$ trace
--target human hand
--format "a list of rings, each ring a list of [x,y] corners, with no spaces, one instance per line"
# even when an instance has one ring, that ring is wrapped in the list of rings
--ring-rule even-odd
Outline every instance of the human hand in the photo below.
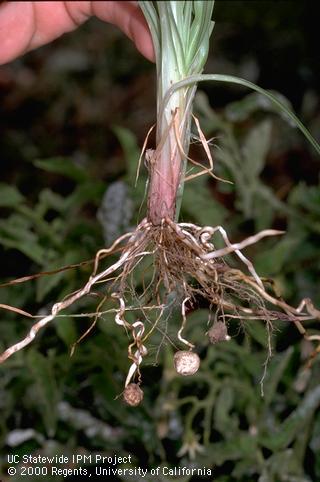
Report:
[[[0,64],[4,64],[29,51],[50,42],[65,33],[74,30],[92,16],[96,16],[100,19],[118,26],[134,43],[137,49],[147,58],[153,62],[154,54],[151,36],[145,19],[136,1],[42,1],[38,2],[30,1],[23,2],[11,1],[0,5]]]

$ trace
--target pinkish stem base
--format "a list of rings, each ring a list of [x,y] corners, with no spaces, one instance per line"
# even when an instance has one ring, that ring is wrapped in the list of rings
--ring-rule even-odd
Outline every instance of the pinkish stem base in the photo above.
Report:
[[[180,151],[177,144],[174,130],[172,126],[163,145],[161,141],[158,147],[154,152],[150,160],[149,169],[150,181],[148,197],[148,219],[154,225],[160,225],[163,218],[169,218],[173,220],[175,217],[177,193],[180,181],[181,175],[182,160]]]

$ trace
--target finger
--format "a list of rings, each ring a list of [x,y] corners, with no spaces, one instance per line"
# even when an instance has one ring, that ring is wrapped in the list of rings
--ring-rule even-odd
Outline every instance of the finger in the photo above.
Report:
[[[102,20],[118,26],[134,43],[139,52],[153,63],[155,60],[154,50],[150,32],[146,21],[143,14],[136,1],[116,1],[110,2],[92,1],[92,13]]]
[[[50,42],[63,34],[71,31],[75,29],[91,17],[91,1],[40,1],[38,2],[32,2],[35,16],[36,28],[30,43],[29,50],[33,49]]]
[[[0,7],[0,63],[6,63],[22,53],[28,45],[35,29],[35,22],[32,2],[24,2],[19,6],[15,2],[2,4]]]
[[[138,50],[147,58],[154,61],[154,55],[151,37],[144,17],[136,2],[112,2],[69,1],[63,2],[55,1],[27,2],[11,1],[0,6],[0,64],[8,62],[30,50],[50,42],[63,34],[71,31],[84,22],[93,14],[103,20],[117,25],[135,44]]]
[[[30,50],[45,44],[51,41],[65,33],[75,29],[79,24],[84,22],[89,17],[86,13],[89,9],[90,2],[82,2],[82,8],[74,8],[79,2],[67,2],[72,5],[67,9],[65,2],[53,2],[47,1],[35,2],[27,1],[25,2],[14,1],[0,5],[0,64],[8,62]]]

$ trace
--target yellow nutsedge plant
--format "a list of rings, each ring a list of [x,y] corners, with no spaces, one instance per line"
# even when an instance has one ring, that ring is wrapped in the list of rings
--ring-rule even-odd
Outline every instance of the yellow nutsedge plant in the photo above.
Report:
[[[148,190],[147,213],[133,232],[122,235],[110,247],[97,252],[92,274],[83,287],[53,305],[51,312],[35,323],[23,340],[5,350],[0,356],[0,363],[30,343],[42,328],[79,299],[89,294],[94,286],[102,284],[104,296],[97,308],[92,325],[79,341],[92,329],[103,310],[104,303],[113,299],[115,306],[108,312],[113,312],[116,324],[124,328],[129,335],[128,357],[131,363],[125,382],[124,399],[129,405],[136,406],[143,400],[141,366],[143,359],[148,353],[148,345],[156,329],[161,331],[160,322],[165,318],[170,324],[170,314],[179,307],[181,324],[177,332],[177,343],[181,349],[176,351],[173,361],[177,373],[185,376],[194,374],[199,369],[200,359],[191,340],[186,339],[184,334],[188,311],[199,299],[206,300],[215,321],[208,331],[208,339],[212,344],[230,339],[227,328],[228,321],[235,318],[242,320],[264,320],[269,334],[269,356],[271,352],[270,335],[274,321],[283,320],[293,323],[307,340],[320,342],[320,335],[308,335],[303,325],[305,320],[320,319],[320,313],[309,299],[303,299],[296,309],[274,295],[259,276],[250,260],[241,251],[267,236],[279,235],[283,233],[272,229],[264,230],[238,243],[231,242],[223,226],[204,226],[178,221],[184,183],[206,173],[215,177],[210,149],[197,118],[193,116],[193,102],[198,82],[206,81],[236,83],[255,90],[272,102],[298,127],[320,154],[320,147],[300,121],[277,96],[248,81],[233,76],[202,73],[208,54],[209,41],[214,25],[212,18],[214,1],[139,1],[151,31],[156,57],[157,79],[157,102],[156,147],[146,150],[147,138],[143,148],[138,168],[143,158],[148,170]],[[208,160],[208,168],[189,156],[190,129],[193,120]],[[117,261],[99,272],[100,260],[116,251],[120,253]],[[230,267],[225,258],[231,254],[237,257],[243,269]],[[223,239],[224,248],[215,249],[217,235]],[[192,163],[193,174],[187,175],[187,164]],[[136,279],[143,272],[143,280]],[[144,287],[137,291],[137,283]]]

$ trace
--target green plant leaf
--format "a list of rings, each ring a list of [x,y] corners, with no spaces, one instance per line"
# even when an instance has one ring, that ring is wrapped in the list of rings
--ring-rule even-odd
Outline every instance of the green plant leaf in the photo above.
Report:
[[[227,384],[221,387],[222,388],[218,395],[214,405],[214,427],[222,433],[226,434],[226,438],[229,439],[234,436],[234,434],[237,430],[238,421],[236,417],[231,415],[230,413],[233,407],[235,395],[233,387]]]
[[[242,99],[238,101],[229,103],[226,107],[224,111],[226,117],[229,122],[242,122],[248,119],[251,115],[257,111],[262,111],[267,112],[278,113],[279,111],[278,107],[263,96],[261,93],[254,92],[247,95]],[[276,98],[284,105],[286,105],[288,109],[292,109],[292,105],[288,99],[280,93],[276,91],[269,90],[270,93]],[[288,117],[282,116],[286,119]]]
[[[0,207],[14,207],[22,203],[25,199],[24,197],[15,186],[12,186],[8,184],[2,183],[0,183]]]
[[[255,459],[256,448],[257,446],[256,438],[247,433],[243,432],[239,432],[233,436],[230,440],[223,442],[218,442],[211,445],[209,449],[211,454],[212,462],[217,465],[222,465],[225,461],[229,460],[236,460],[245,458],[248,459]]]
[[[65,199],[65,209],[68,211],[74,210],[79,211],[81,207],[90,202],[94,203],[98,206],[107,185],[102,181],[97,180],[91,181],[89,180],[77,185],[73,192]]]
[[[227,212],[225,208],[214,199],[209,190],[207,182],[207,179],[199,178],[195,178],[189,184],[188,182],[185,186],[182,207],[183,213],[186,213],[194,218],[199,224],[206,225],[219,225],[223,223]]]
[[[32,230],[32,225],[30,221],[20,214],[14,214],[5,220],[0,220],[0,243],[7,248],[13,248],[18,250],[37,263],[42,265],[47,255],[47,251],[45,247],[43,247],[39,241],[38,237]]]
[[[245,161],[244,168],[249,179],[255,179],[261,172],[264,166],[266,158],[271,142],[271,120],[265,120],[251,128],[242,145],[242,151]]]
[[[45,171],[60,174],[73,180],[80,183],[88,179],[88,175],[86,171],[82,168],[76,165],[73,161],[68,158],[58,157],[55,157],[42,160],[35,160],[33,163],[35,166]]]
[[[272,102],[292,121],[293,125],[300,129],[300,130],[317,152],[320,155],[320,146],[308,130],[299,119],[286,105],[270,92],[249,81],[235,76],[218,74],[200,74],[198,75],[192,75],[172,85],[170,89],[166,93],[163,103],[163,109],[164,109],[173,93],[180,89],[189,85],[197,84],[198,82],[207,81],[213,81],[238,84],[252,89],[263,95]]]
[[[55,320],[54,321],[54,325],[57,333],[60,339],[65,343],[67,347],[70,347],[77,339],[77,334],[76,323],[74,319],[71,317],[67,316],[65,317],[59,317]]]
[[[34,349],[30,349],[27,356],[27,362],[33,380],[32,391],[33,402],[37,408],[41,416],[49,437],[53,437],[56,431],[57,415],[58,391],[51,364],[49,359],[45,357]]]
[[[65,272],[59,272],[61,273],[56,273],[48,276],[46,275],[39,277],[36,281],[36,302],[42,302],[47,294],[51,292],[54,288],[58,286],[65,276]],[[48,267],[48,264],[45,268],[46,270],[55,269],[57,268],[56,263]]]
[[[310,443],[310,447],[313,452],[315,459],[315,474],[320,480],[320,455],[319,457],[320,451],[320,413],[319,410],[315,421],[312,428],[312,434]]]
[[[268,335],[266,327],[264,323],[259,323],[258,324],[256,320],[246,320],[245,325],[245,330],[248,335],[258,343],[265,349],[267,349],[268,345]]]
[[[316,409],[320,407],[320,386],[316,386],[316,387],[307,392],[305,396],[299,405],[273,433],[261,438],[259,443],[273,451],[281,450],[288,447],[300,430],[303,429],[305,423],[310,416],[314,413]]]
[[[140,150],[138,145],[137,140],[133,133],[127,129],[123,127],[117,126],[113,126],[113,130],[117,137],[119,141],[124,152],[125,159],[127,164],[128,172],[128,182],[134,184],[136,176],[137,165],[140,155]]]
[[[319,223],[320,209],[320,184],[313,186],[307,186],[305,182],[300,182],[291,192],[289,196],[289,203],[294,206],[307,211],[309,216],[312,215],[315,217],[315,222],[317,219]]]
[[[267,373],[266,378],[264,382],[264,402],[266,407],[271,403],[274,398],[276,393],[277,387],[289,363],[293,353],[293,347],[289,347],[285,352],[277,355],[273,357],[269,364]]]
[[[277,242],[271,249],[267,249],[257,255],[255,262],[255,266],[259,273],[264,276],[274,275],[281,272],[284,266],[290,259],[294,254],[295,251],[298,247],[303,241],[303,236],[295,234],[295,236],[288,234]]]

